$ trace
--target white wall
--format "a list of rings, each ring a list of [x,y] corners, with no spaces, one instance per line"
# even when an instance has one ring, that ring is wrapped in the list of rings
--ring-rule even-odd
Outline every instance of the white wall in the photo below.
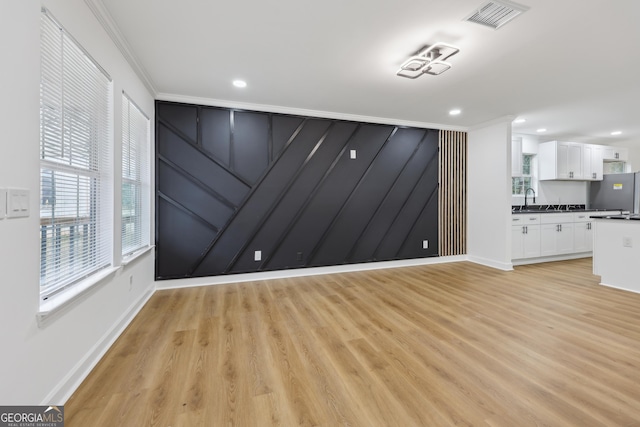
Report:
[[[469,259],[475,262],[506,270],[512,269],[511,258],[511,235],[510,231],[511,199],[511,118],[506,120],[469,130],[468,137],[468,250]]]
[[[2,94],[0,120],[2,135],[0,142],[0,187],[13,187],[29,189],[32,214],[29,218],[0,220],[0,340],[0,405],[26,404],[62,404],[153,290],[153,256],[148,254],[119,270],[115,276],[48,319],[44,325],[38,326],[36,316],[39,306],[39,220],[38,215],[39,169],[38,158],[39,136],[39,65],[40,2],[35,1],[5,0],[0,3],[0,15],[5,18],[0,33],[3,56],[11,60],[1,68],[0,85]],[[51,0],[43,3],[53,14],[108,72],[114,80],[115,151],[120,150],[120,95],[124,88],[150,117],[154,116],[153,98],[127,64],[82,0]],[[129,289],[129,276],[133,276],[133,287]]]

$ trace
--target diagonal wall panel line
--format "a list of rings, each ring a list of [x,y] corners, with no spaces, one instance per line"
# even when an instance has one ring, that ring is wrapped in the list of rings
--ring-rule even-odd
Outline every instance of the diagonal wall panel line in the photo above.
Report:
[[[362,175],[343,203],[338,212],[333,218],[329,225],[325,230],[310,252],[305,266],[311,264],[320,247],[324,244],[329,234],[333,229],[351,200],[366,178],[372,168],[374,163],[388,143],[398,131],[398,127],[394,127],[391,133],[380,147]]]
[[[418,143],[410,156],[394,180],[394,181],[381,201],[376,208],[369,221],[355,240],[350,249],[344,261],[351,262],[358,243],[370,228],[373,221],[376,217],[382,207],[388,199],[397,185],[397,184],[411,161],[419,150],[429,134],[428,130],[425,130],[425,134]]]
[[[228,273],[236,263],[241,255],[247,248],[264,225],[271,216],[282,200],[284,198],[312,158],[335,126],[335,122],[331,122],[330,125],[321,137],[303,162],[298,168],[285,187],[280,192],[278,196],[271,205],[268,211],[262,217],[258,223],[253,229],[248,239],[243,244],[225,268],[223,273]]]
[[[219,229],[214,225],[189,209],[185,206],[171,198],[167,195],[159,191],[158,192],[159,197],[185,213],[190,216],[194,218],[217,233],[219,232]]]
[[[267,169],[258,180],[233,214],[206,248],[198,259],[188,271],[188,276],[192,276],[194,272],[202,263],[220,238],[226,231],[251,198],[255,193],[271,170],[278,164],[278,160],[282,157],[308,121],[309,119],[305,118],[292,134],[281,151],[277,158]]]
[[[280,247],[293,228],[297,223],[317,193],[342,157],[345,153],[349,143],[361,128],[361,124],[358,124],[350,136],[346,139],[342,148],[333,161],[322,177],[314,187],[296,213],[287,226],[285,230],[278,239],[272,249],[263,260],[260,264],[257,270],[261,270],[266,267],[272,258],[277,252]]]
[[[171,132],[181,139],[200,154],[217,165],[228,173],[244,185],[249,188],[252,186],[251,183],[225,165],[221,163],[221,161],[214,156],[209,153],[200,146],[194,143],[190,142],[190,139],[172,126],[167,126],[167,124],[161,120],[158,121]]]
[[[237,210],[238,206],[201,181],[190,173],[162,155],[158,155],[158,159],[171,168],[177,172],[185,178],[212,196],[225,205],[233,210]]]
[[[438,187],[437,185],[432,191],[427,200],[423,205],[421,210],[406,234],[404,239],[398,250],[393,258],[398,258],[399,253],[402,251],[412,233],[427,207],[438,194]]]
[[[394,218],[385,232],[383,238],[379,242],[373,252],[373,259],[377,259],[377,254],[381,246],[386,239],[389,233],[393,227],[407,204],[412,197],[421,181],[426,173],[430,168],[433,162],[438,161],[438,157],[437,152],[429,161],[427,165],[422,172],[420,176],[416,181],[408,197],[404,201],[394,217]]]

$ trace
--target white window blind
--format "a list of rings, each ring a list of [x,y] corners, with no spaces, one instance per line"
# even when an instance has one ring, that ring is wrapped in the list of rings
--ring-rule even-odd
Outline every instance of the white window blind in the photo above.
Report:
[[[113,222],[112,184],[110,147],[111,81],[109,77],[55,20],[48,11],[43,10],[41,21],[40,151],[41,181],[40,227],[41,235],[41,298],[45,300],[64,289],[111,265],[112,256]]]
[[[121,229],[122,245],[122,255],[125,257],[149,245],[150,224],[149,199],[149,163],[150,121],[124,92],[122,98],[122,225]]]

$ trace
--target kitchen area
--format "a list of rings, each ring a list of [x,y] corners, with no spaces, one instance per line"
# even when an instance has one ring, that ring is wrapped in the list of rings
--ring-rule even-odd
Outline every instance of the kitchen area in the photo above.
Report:
[[[600,284],[640,292],[640,283],[637,279],[640,275],[640,246],[636,250],[634,243],[640,245],[640,217],[639,212],[640,174],[633,173],[628,148],[566,141],[548,141],[540,142],[531,136],[514,134],[512,141],[512,209],[511,222],[512,244],[511,258],[514,266],[526,264],[581,258],[593,256],[594,274],[602,276]]]

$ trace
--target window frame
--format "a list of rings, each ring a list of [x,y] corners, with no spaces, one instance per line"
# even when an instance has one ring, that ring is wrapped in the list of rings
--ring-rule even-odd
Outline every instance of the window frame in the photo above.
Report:
[[[113,79],[65,29],[46,8],[41,8],[41,21],[40,144],[40,211],[41,259],[39,295],[41,311],[56,301],[75,294],[90,281],[95,281],[107,276],[113,269],[113,109]]]
[[[141,108],[137,105],[127,93],[122,91],[122,135],[121,148],[122,156],[121,160],[122,168],[120,187],[121,187],[121,225],[120,229],[121,253],[122,264],[125,264],[150,247],[150,171],[151,121]],[[131,224],[131,216],[125,217],[125,185],[133,186],[135,190],[135,213],[133,217],[134,233],[128,233],[125,229],[126,224]],[[132,133],[132,111],[135,115],[133,119],[139,121],[136,128],[137,132]],[[125,240],[133,234],[136,242],[132,245],[125,245]],[[126,170],[135,169],[133,178]],[[136,155],[133,159],[131,155],[133,151]],[[143,135],[138,134],[142,129]],[[132,142],[132,135],[136,137]]]
[[[526,189],[529,188],[533,188],[536,193],[538,192],[537,165],[537,154],[533,153],[524,153],[523,151],[522,156],[521,169],[518,176],[512,176],[511,184],[513,197],[520,197],[524,198]],[[514,192],[514,180],[521,180],[521,184],[518,186],[521,188],[521,192]],[[529,167],[529,174],[524,174],[525,168],[525,160],[526,156],[530,158]],[[528,178],[530,181],[530,185],[528,186],[525,185],[525,180]]]

